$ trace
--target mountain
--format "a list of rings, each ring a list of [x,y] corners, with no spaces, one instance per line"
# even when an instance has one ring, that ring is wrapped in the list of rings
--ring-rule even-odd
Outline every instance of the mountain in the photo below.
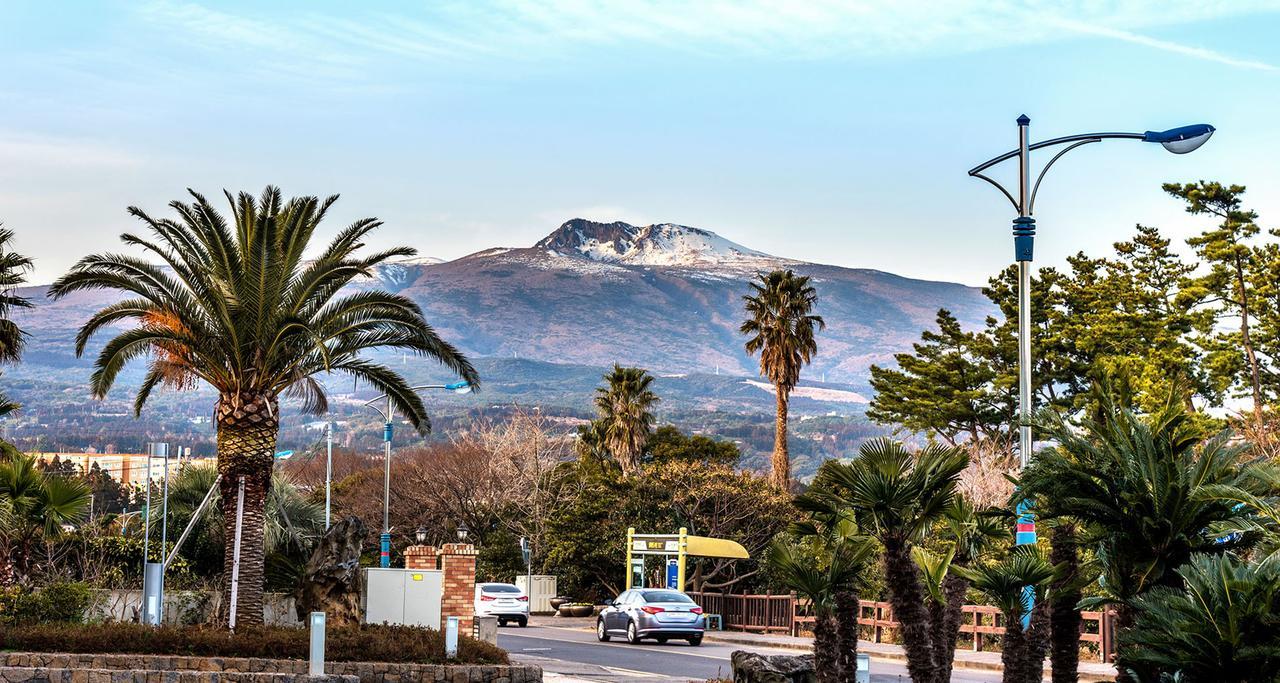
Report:
[[[667,223],[644,226],[575,219],[568,221],[529,248],[491,248],[450,261],[419,257],[385,264],[354,287],[383,287],[418,301],[436,331],[476,359],[486,383],[483,391],[467,401],[432,402],[433,413],[453,419],[504,403],[545,406],[578,417],[590,414],[592,392],[605,368],[615,363],[647,367],[660,377],[661,417],[687,428],[733,437],[761,464],[771,442],[772,387],[759,379],[757,361],[743,351],[743,297],[756,274],[783,267],[810,277],[819,294],[817,309],[828,325],[818,336],[819,353],[804,373],[793,407],[799,443],[794,449],[811,469],[831,454],[851,453],[861,439],[883,431],[860,416],[869,395],[868,367],[891,362],[893,354],[907,350],[933,322],[938,307],[947,307],[966,325],[977,326],[994,310],[978,289],[964,285],[907,278],[880,271],[811,263],[761,253],[702,229]],[[0,387],[26,407],[11,427],[29,443],[52,442],[81,448],[103,442],[140,443],[169,433],[207,442],[213,398],[208,392],[162,393],[139,421],[129,416],[130,386],[141,380],[141,365],[130,366],[105,402],[90,401],[87,389],[90,361],[107,337],[99,336],[84,359],[74,358],[75,331],[95,311],[118,297],[108,292],[81,292],[54,303],[45,297],[45,286],[20,290],[38,304],[15,317],[31,337],[23,363],[3,369]],[[381,356],[416,382],[443,380],[439,367],[388,353]],[[334,405],[349,415],[363,414],[368,389],[335,397]],[[299,420],[288,419],[282,440],[307,438]],[[358,435],[372,446],[380,431],[374,426]],[[350,391],[351,384],[334,383],[333,391]]]

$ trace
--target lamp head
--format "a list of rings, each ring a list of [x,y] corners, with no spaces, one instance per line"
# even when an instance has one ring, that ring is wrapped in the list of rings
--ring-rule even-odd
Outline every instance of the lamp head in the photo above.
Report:
[[[446,385],[445,389],[457,394],[465,394],[470,393],[473,389],[469,382],[465,381],[461,381],[456,383]]]
[[[457,537],[460,542],[465,542],[469,534],[469,530],[465,524],[466,523],[461,523],[457,529]]]
[[[1194,151],[1207,142],[1215,131],[1214,127],[1208,124],[1195,124],[1158,132],[1154,131],[1147,131],[1142,139],[1147,142],[1159,143],[1169,151],[1179,155]]]
[[[421,526],[416,529],[415,536],[417,541],[420,545],[425,543],[427,538],[428,532],[425,526]]]

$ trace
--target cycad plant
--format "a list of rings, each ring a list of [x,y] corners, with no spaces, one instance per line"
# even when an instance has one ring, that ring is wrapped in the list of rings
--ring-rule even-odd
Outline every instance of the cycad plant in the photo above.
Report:
[[[972,588],[983,594],[999,608],[1004,619],[1005,631],[1002,642],[1003,683],[1039,683],[1043,676],[1043,665],[1048,645],[1049,615],[1050,607],[1045,598],[1047,588],[1059,572],[1034,545],[1014,546],[1005,558],[997,562],[978,563],[971,567],[955,567],[951,570],[966,578]],[[1034,590],[1034,604],[1027,625],[1024,629],[1023,620],[1026,616],[1026,588]]]
[[[759,355],[760,372],[774,385],[776,401],[775,447],[772,456],[772,481],[780,488],[787,488],[790,480],[790,464],[787,438],[789,397],[799,380],[802,367],[810,362],[817,352],[816,331],[825,328],[824,319],[812,313],[819,297],[807,276],[799,276],[790,270],[776,270],[766,274],[760,274],[758,281],[750,283],[752,291],[744,297],[747,319],[740,327],[740,332],[749,337],[744,346],[748,354]]]
[[[1179,397],[1171,394],[1161,409],[1145,416],[1117,406],[1110,398],[1103,401],[1102,419],[1084,420],[1077,428],[1053,412],[1041,414],[1042,433],[1057,446],[1039,451],[1019,481],[1019,494],[1056,517],[1075,519],[1084,527],[1101,571],[1103,595],[1085,604],[1116,603],[1118,628],[1123,632],[1132,629],[1135,599],[1158,586],[1180,588],[1183,579],[1175,570],[1198,552],[1218,554],[1257,540],[1253,534],[1231,534],[1233,530],[1256,528],[1258,517],[1251,507],[1238,501],[1260,486],[1255,471],[1259,464],[1249,456],[1246,445],[1233,443],[1226,433],[1207,440]],[[1123,678],[1132,666],[1123,647],[1117,657]]]
[[[641,454],[652,431],[655,420],[652,410],[659,399],[651,388],[654,377],[642,368],[625,367],[615,364],[614,368],[604,376],[605,386],[597,388],[595,402],[599,414],[597,434],[601,437],[602,444],[610,452],[626,474],[633,474],[639,466]]]
[[[813,554],[804,553],[781,538],[775,539],[768,552],[768,562],[775,577],[786,586],[809,601],[815,618],[813,648],[817,683],[852,683],[856,675],[856,650],[844,652],[838,614],[840,609],[839,594],[857,586],[864,571],[874,556],[876,546],[873,539],[851,536],[831,546],[824,540],[819,541],[818,562]],[[856,645],[856,611],[854,621]]]
[[[5,456],[0,456],[0,541],[4,542],[0,559],[0,579],[21,579],[29,574],[37,556],[35,552],[36,544],[43,540],[56,538],[63,533],[64,526],[79,523],[87,513],[90,496],[89,489],[80,479],[47,473],[42,470],[33,456],[11,452]]]
[[[1130,662],[1139,665],[1143,672],[1131,672],[1137,677],[1151,671],[1163,672],[1164,680],[1177,680],[1189,683],[1260,683],[1280,680],[1280,559],[1272,558],[1250,564],[1228,555],[1198,555],[1175,571],[1184,584],[1179,588],[1160,586],[1134,599],[1136,617],[1133,628],[1120,635]]]
[[[898,621],[910,676],[918,683],[943,683],[948,680],[953,653],[952,644],[939,635],[948,631],[936,622],[924,576],[912,557],[912,550],[921,543],[927,530],[946,515],[956,502],[958,477],[968,463],[968,457],[962,450],[933,443],[914,453],[899,442],[882,438],[867,442],[860,449],[859,456],[849,463],[836,463],[826,468],[826,476],[856,513],[860,528],[880,541],[883,548],[884,571],[890,602]]]
[[[125,298],[98,311],[81,329],[76,340],[77,353],[82,355],[95,333],[126,321],[134,324],[105,343],[96,360],[90,388],[94,397],[105,398],[123,367],[132,359],[147,358],[147,371],[134,399],[134,410],[139,413],[156,387],[189,388],[205,382],[220,394],[214,409],[222,506],[228,539],[234,535],[238,492],[243,481],[244,505],[237,624],[262,623],[265,518],[282,396],[298,400],[304,412],[323,413],[327,407],[325,389],[316,376],[340,372],[387,394],[395,410],[419,430],[430,428],[422,401],[397,372],[366,357],[367,350],[387,347],[436,359],[475,386],[480,378],[465,357],[433,331],[416,304],[402,296],[375,289],[343,290],[353,281],[373,275],[373,268],[391,258],[415,254],[407,246],[361,255],[365,239],[381,222],[362,218],[341,231],[327,244],[319,243],[315,234],[337,197],[284,199],[277,188],[267,187],[259,197],[226,194],[230,214],[225,216],[201,195],[191,191],[193,202],[171,202],[176,218],[155,218],[135,207],[129,212],[144,222],[153,236],[122,235],[122,241],[161,263],[120,253],[86,256],[50,288],[55,299],[81,290],[102,289],[125,293]],[[227,543],[223,574],[230,579],[234,544]]]

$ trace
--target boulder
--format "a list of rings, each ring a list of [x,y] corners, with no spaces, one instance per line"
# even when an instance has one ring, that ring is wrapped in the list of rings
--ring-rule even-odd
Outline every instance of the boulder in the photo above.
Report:
[[[295,593],[297,617],[305,623],[310,612],[325,612],[327,625],[332,626],[358,625],[361,621],[360,598],[360,556],[367,530],[360,518],[352,516],[334,523],[315,548],[304,569],[304,577]]]
[[[816,683],[814,656],[810,654],[793,656],[789,655],[764,655],[747,651],[734,651],[731,655],[731,659],[734,683]]]

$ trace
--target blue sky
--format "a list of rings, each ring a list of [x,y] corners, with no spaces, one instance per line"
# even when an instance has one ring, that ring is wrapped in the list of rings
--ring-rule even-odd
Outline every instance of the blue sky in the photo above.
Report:
[[[1159,191],[1160,181],[1206,178],[1245,184],[1264,220],[1280,226],[1280,3],[1274,2],[688,2],[188,3],[184,2],[4,3],[0,10],[0,220],[18,233],[18,247],[38,259],[35,281],[49,281],[85,253],[117,248],[117,234],[138,228],[124,212],[132,204],[156,212],[190,186],[207,194],[279,184],[288,194],[343,194],[332,228],[364,214],[387,220],[377,244],[409,243],[426,255],[452,258],[490,246],[527,246],[570,217],[677,222],[710,229],[747,246],[783,256],[976,284],[1012,260],[1008,206],[995,190],[965,175],[967,168],[1014,145],[1016,115],[1031,115],[1035,139],[1085,131],[1162,129],[1201,121],[1219,127],[1213,141],[1193,155],[1173,156],[1152,145],[1116,141],[1078,150],[1055,166],[1037,205],[1040,262],[1056,263],[1076,248],[1098,253],[1141,221],[1184,237],[1202,225]]]

